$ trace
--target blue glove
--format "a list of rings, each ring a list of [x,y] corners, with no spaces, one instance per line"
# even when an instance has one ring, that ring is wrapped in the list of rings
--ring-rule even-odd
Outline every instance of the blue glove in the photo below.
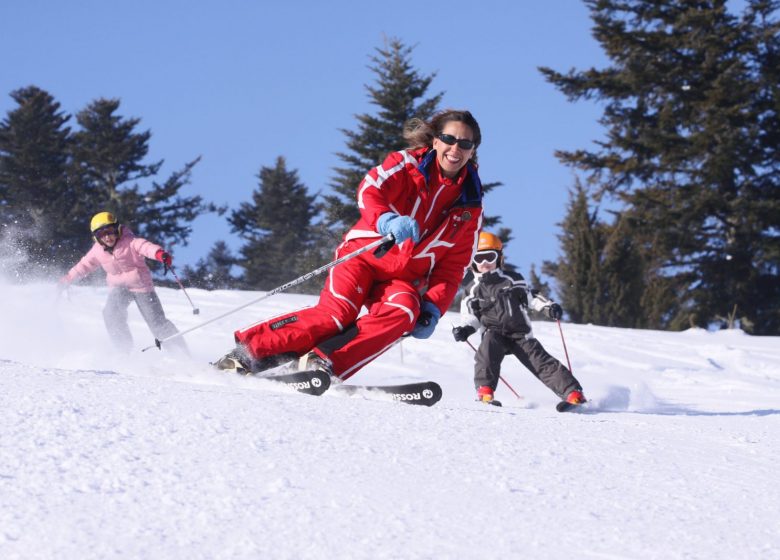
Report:
[[[441,313],[437,306],[429,301],[423,301],[422,309],[415,326],[410,335],[418,339],[426,339],[430,337],[434,330],[441,316]]]
[[[419,241],[419,227],[416,221],[412,218],[408,216],[402,216],[392,212],[388,212],[381,215],[377,221],[377,231],[383,236],[390,234],[393,235],[397,244],[400,244],[411,237],[415,243]]]

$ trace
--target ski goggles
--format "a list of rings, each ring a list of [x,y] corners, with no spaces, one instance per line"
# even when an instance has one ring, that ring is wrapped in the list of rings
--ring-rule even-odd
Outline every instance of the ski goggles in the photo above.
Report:
[[[465,139],[459,139],[452,135],[442,133],[437,136],[437,138],[446,144],[451,146],[457,143],[458,147],[464,150],[469,150],[475,147],[475,142],[471,140]]]
[[[476,253],[473,258],[474,263],[479,264],[486,263],[491,264],[496,262],[498,258],[498,252],[493,250],[489,250]]]
[[[94,232],[94,236],[97,238],[103,238],[111,235],[118,236],[118,228],[114,225],[110,225],[99,229]]]

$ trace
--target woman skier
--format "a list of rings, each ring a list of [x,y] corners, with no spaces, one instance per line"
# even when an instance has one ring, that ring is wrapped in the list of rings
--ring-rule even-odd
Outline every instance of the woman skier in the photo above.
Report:
[[[300,358],[299,369],[323,369],[340,380],[346,380],[393,345],[402,335],[409,334],[416,338],[428,338],[454,298],[473,254],[482,220],[482,190],[475,161],[481,135],[477,121],[468,111],[444,110],[427,122],[416,119],[406,126],[405,135],[409,148],[389,154],[383,163],[370,170],[357,188],[357,203],[361,217],[346,235],[335,255],[341,257],[392,233],[396,243],[381,259],[368,252],[331,269],[317,306],[285,314],[234,333],[237,347],[214,364],[220,369],[248,373],[267,369],[291,358]],[[363,306],[369,312],[359,316]]]

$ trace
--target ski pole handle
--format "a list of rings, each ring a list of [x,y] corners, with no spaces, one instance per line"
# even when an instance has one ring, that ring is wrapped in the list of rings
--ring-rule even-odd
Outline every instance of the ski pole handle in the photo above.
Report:
[[[386,241],[381,244],[374,252],[374,254],[377,258],[381,258],[394,246],[396,242],[395,238],[392,233],[385,236]]]

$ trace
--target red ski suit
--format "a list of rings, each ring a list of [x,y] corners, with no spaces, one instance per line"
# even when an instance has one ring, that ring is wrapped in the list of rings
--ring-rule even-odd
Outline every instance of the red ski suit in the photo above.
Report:
[[[419,225],[420,241],[416,244],[410,239],[394,247],[380,259],[369,252],[351,259],[331,269],[316,306],[278,316],[235,333],[235,339],[257,359],[287,352],[303,355],[313,349],[331,360],[334,374],[344,381],[384,352],[403,335],[412,331],[420,312],[423,297],[437,306],[443,315],[452,302],[476,249],[482,218],[482,189],[475,165],[468,163],[454,180],[441,175],[435,152],[430,147],[391,153],[382,164],[367,174],[359,186],[357,196],[361,217],[336,250],[336,258],[341,257],[380,238],[376,230],[378,217],[388,212],[413,217]],[[363,306],[367,307],[367,313],[358,317]]]

